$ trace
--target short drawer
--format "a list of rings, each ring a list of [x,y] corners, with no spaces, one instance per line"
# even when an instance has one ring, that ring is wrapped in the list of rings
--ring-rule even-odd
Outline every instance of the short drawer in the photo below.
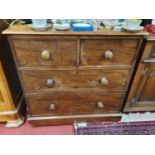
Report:
[[[46,40],[43,38],[44,39],[43,41],[39,40],[13,40],[13,44],[16,54],[18,61],[20,66],[25,67],[60,67],[73,66],[77,66],[77,41],[73,39],[74,40]]]
[[[87,88],[91,89],[92,88],[96,88],[104,90],[115,90],[124,91],[129,77],[129,70],[127,69],[117,69],[113,70],[107,69],[90,69],[88,70],[79,70],[78,72],[75,70],[22,70],[22,77],[26,92],[33,93],[46,93],[52,91],[56,89],[64,90],[65,89],[78,89]]]
[[[113,112],[117,112],[120,110],[121,102],[123,94],[117,93],[116,92],[106,94],[101,91],[84,91],[76,92],[70,91],[67,91],[63,92],[55,92],[51,93],[48,95],[29,95],[28,97],[28,101],[31,114],[32,115],[65,115],[84,114],[102,113]]]
[[[106,65],[129,65],[133,63],[136,54],[139,41],[140,40],[132,39],[109,39],[105,40],[99,39],[94,39],[90,40],[81,40],[81,45],[80,64],[83,66],[91,66],[95,65],[99,66]]]

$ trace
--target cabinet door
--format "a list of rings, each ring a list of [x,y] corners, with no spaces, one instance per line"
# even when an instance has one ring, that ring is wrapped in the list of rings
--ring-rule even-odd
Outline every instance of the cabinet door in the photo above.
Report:
[[[151,40],[152,41],[148,41],[145,48],[142,56],[141,61],[136,72],[134,79],[131,86],[125,107],[124,111],[128,111],[126,112],[133,111],[155,111],[155,41]]]
[[[155,111],[155,64],[149,63],[148,64],[141,66],[143,68],[141,74],[141,75],[137,83],[138,84],[134,86],[136,87],[130,94],[133,94],[133,96],[128,99],[127,104],[125,110],[126,111]],[[130,90],[132,91],[132,89]]]
[[[155,104],[155,64],[146,64],[148,65],[144,65],[144,66],[141,78],[139,82],[139,85],[138,85],[135,97],[138,102],[146,102]]]
[[[132,84],[125,107],[124,111],[128,112],[129,111],[155,111],[155,43],[153,42],[148,42],[145,49],[142,57],[141,62],[138,67],[137,71]]]

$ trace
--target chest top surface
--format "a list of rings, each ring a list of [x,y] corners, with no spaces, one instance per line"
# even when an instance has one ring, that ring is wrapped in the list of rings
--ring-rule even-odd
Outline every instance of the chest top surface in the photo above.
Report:
[[[17,24],[10,27],[2,32],[4,34],[19,34],[32,35],[36,34],[41,35],[89,35],[89,36],[93,35],[106,36],[110,35],[111,36],[145,36],[149,34],[145,31],[141,31],[133,33],[124,31],[119,32],[111,31],[113,30],[103,28],[96,31],[90,32],[76,32],[71,30],[65,31],[58,31],[54,29],[49,29],[45,31],[36,31],[31,29],[26,25]]]

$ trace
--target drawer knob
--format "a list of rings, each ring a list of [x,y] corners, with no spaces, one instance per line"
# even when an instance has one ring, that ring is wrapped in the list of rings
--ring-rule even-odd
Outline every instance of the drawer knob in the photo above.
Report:
[[[108,85],[109,83],[108,79],[106,77],[102,77],[100,80],[100,84],[103,85]]]
[[[53,87],[55,82],[53,81],[55,80],[49,79],[48,79],[46,83],[47,87],[49,88]]]
[[[41,58],[45,60],[51,59],[50,58],[50,52],[47,50],[43,50],[41,54]]]
[[[105,51],[105,58],[108,59],[112,59],[114,56],[113,52],[109,50]]]
[[[104,108],[104,104],[102,102],[98,102],[97,105],[98,110],[99,109],[103,109]]]
[[[50,104],[49,106],[49,110],[56,110],[56,105],[54,104]]]

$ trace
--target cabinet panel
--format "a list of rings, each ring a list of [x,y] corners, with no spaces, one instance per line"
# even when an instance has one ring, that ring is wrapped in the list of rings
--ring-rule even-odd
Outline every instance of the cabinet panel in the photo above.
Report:
[[[8,84],[6,80],[6,79],[1,63],[0,64],[0,112],[5,111],[14,110],[14,105],[13,105],[14,103],[9,89]]]
[[[148,64],[144,66],[143,72],[144,72],[141,78],[140,84],[141,82],[142,86],[142,87],[139,93],[139,96],[138,101],[145,101],[154,102],[155,104],[155,64]]]
[[[148,41],[146,44],[142,57],[137,69],[129,94],[125,107],[124,111],[155,111],[155,42],[153,41]]]

